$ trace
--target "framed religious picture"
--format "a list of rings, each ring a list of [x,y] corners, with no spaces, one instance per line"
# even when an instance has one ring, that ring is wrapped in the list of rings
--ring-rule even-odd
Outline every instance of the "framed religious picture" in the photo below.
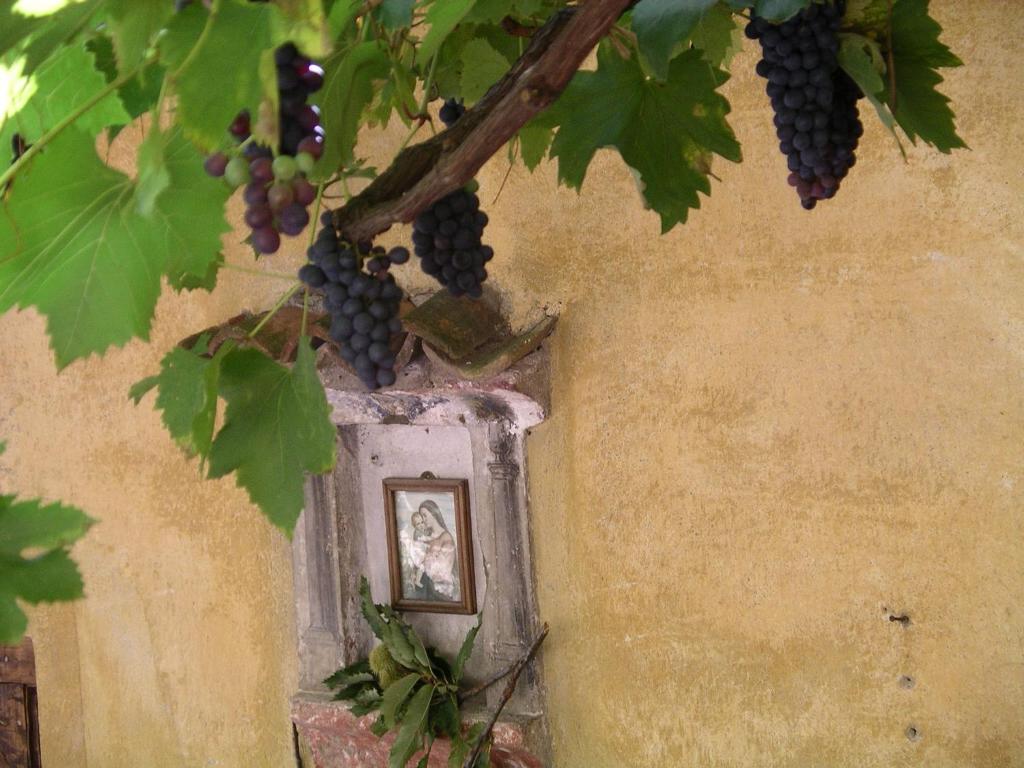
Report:
[[[468,481],[463,479],[388,478],[383,481],[391,594],[392,605],[398,610],[442,613],[475,614],[476,604],[468,488]]]

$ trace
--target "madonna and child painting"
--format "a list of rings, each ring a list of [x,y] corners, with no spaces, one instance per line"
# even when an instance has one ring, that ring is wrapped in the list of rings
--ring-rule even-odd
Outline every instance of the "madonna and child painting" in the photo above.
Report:
[[[384,481],[384,487],[392,604],[399,610],[471,614],[476,612],[469,513],[468,484],[467,480],[389,478]]]

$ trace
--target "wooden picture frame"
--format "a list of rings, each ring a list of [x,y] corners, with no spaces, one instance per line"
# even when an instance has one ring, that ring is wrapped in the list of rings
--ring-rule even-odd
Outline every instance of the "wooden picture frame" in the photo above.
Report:
[[[385,478],[383,484],[391,598],[392,605],[398,610],[436,613],[475,614],[477,610],[468,486],[466,479]]]

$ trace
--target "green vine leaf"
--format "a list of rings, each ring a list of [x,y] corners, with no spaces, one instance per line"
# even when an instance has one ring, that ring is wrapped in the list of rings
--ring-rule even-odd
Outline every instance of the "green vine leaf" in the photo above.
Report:
[[[16,130],[31,144],[49,128],[85,104],[107,86],[104,74],[95,68],[93,57],[82,43],[62,49],[37,70],[34,76],[35,91],[21,109],[8,119],[0,131],[0,142],[8,147],[12,135]],[[94,136],[107,126],[125,124],[131,119],[115,93],[110,93],[75,121],[75,127]]]
[[[330,409],[316,370],[314,354],[307,340],[302,339],[294,365],[289,369],[254,349],[235,349],[225,356],[220,365],[219,395],[227,401],[224,424],[211,446],[209,476],[217,478],[234,471],[237,482],[270,520],[290,536],[303,505],[303,489],[306,472],[323,473],[334,467],[336,432],[330,420]]]
[[[164,76],[164,68],[155,60],[118,88],[117,94],[131,120],[152,109],[157,103]],[[98,34],[87,40],[86,47],[95,59],[97,69],[105,75],[106,84],[114,81],[118,76],[116,60],[112,41],[109,36]],[[120,126],[109,129],[111,139],[119,132]]]
[[[19,501],[13,496],[0,496],[0,644],[10,645],[19,642],[27,626],[26,616],[17,603],[17,598],[32,604],[78,599],[83,593],[83,583],[77,567],[68,554],[68,548],[85,534],[94,521],[77,508],[57,503],[44,505],[38,500]],[[25,550],[31,550],[31,555],[25,556]]]
[[[274,35],[278,11],[273,4],[239,2],[235,0],[216,0],[205,20],[205,26],[172,75],[178,100],[176,118],[185,129],[187,135],[205,149],[213,149],[223,142],[226,128],[241,109],[249,108],[254,116],[265,99],[276,105],[276,81],[260,63],[266,56],[272,56],[275,46],[282,41]],[[185,19],[177,25],[172,23],[168,48],[175,61],[181,57],[183,39],[188,40],[199,14],[194,12],[178,14]],[[260,121],[254,120],[254,134]],[[268,138],[257,134],[258,139]]]
[[[368,580],[363,576],[360,581],[360,605],[362,614],[376,637],[383,642],[385,638],[386,630],[387,625],[381,616],[377,605],[373,602]]]
[[[306,55],[316,59],[323,59],[331,49],[331,37],[322,0],[278,0],[275,4],[281,13],[273,17],[276,23],[275,38],[282,40],[290,40]]]
[[[663,232],[686,220],[689,209],[699,207],[698,191],[709,195],[708,152],[738,162],[741,158],[739,145],[725,118],[730,105],[716,90],[727,78],[726,73],[710,68],[694,48],[676,57],[670,64],[668,80],[663,84],[647,78],[635,59],[623,59],[607,45],[598,51],[598,69],[594,72],[579,72],[554,108],[553,118],[560,126],[551,147],[551,155],[559,160],[559,180],[579,190],[594,152],[601,147],[615,146],[626,163],[637,172],[646,203],[661,215]]]
[[[664,81],[668,75],[669,62],[677,45],[688,38],[709,8],[715,4],[716,0],[642,0],[634,8],[632,14],[632,28],[636,35],[640,51],[656,77]]]
[[[140,215],[148,216],[153,213],[157,199],[171,184],[170,174],[167,168],[164,155],[166,137],[157,124],[153,125],[139,145],[137,156],[137,183],[135,193],[136,209]]]
[[[537,121],[531,121],[518,132],[520,155],[527,168],[532,172],[546,156],[552,141],[553,133],[551,126]]]
[[[419,63],[428,63],[448,36],[473,7],[476,0],[435,0],[426,14],[425,23],[430,29],[419,45],[416,56]]]
[[[106,6],[109,14],[109,25],[120,74],[130,72],[142,61],[154,38],[172,15],[173,5],[163,0],[107,0]]]
[[[838,53],[838,62],[843,69],[857,84],[876,111],[882,123],[895,136],[896,121],[885,101],[885,84],[881,76],[885,73],[885,64],[878,44],[866,37],[851,33],[845,33],[840,36],[840,49]]]
[[[14,181],[0,224],[0,313],[14,306],[34,306],[47,317],[47,328],[59,369],[76,359],[123,343],[134,337],[148,338],[151,319],[159,292],[165,256],[152,246],[159,233],[151,222],[133,213],[133,186],[129,178],[103,164],[96,155],[91,137],[71,128],[56,138]]]
[[[171,436],[187,455],[206,457],[211,447],[215,423],[220,367],[224,357],[232,348],[230,343],[223,344],[212,357],[207,354],[208,336],[202,336],[192,349],[175,348],[161,359],[161,374],[139,381],[129,393],[137,404],[143,395],[155,385],[158,389],[156,405],[161,412],[164,424]]]
[[[690,40],[694,47],[700,51],[704,60],[715,67],[728,67],[734,56],[742,50],[743,34],[729,8],[718,2],[702,16],[693,29]]]
[[[375,96],[374,82],[386,79],[390,71],[390,62],[386,53],[375,42],[364,42],[347,51],[334,54],[324,62],[324,86],[318,95],[323,125],[329,140],[325,142],[323,154],[316,166],[314,175],[318,180],[327,178],[340,168],[355,161],[354,150],[363,113]]]
[[[86,0],[82,2],[68,4],[53,13],[34,16],[26,16],[16,12],[14,3],[4,3],[0,13],[0,57],[15,48],[22,49],[26,58],[23,74],[30,75],[60,47],[71,42],[103,4],[106,0]]]
[[[387,29],[393,30],[411,26],[412,22],[413,8],[416,0],[384,0],[373,11],[375,19]]]
[[[157,199],[154,211],[150,217],[151,227],[156,235],[151,245],[163,260],[170,285],[177,290],[201,288],[212,291],[221,262],[221,236],[232,230],[225,217],[225,204],[233,191],[220,179],[212,178],[204,172],[201,154],[182,134],[181,129],[172,129],[164,137],[162,161],[169,178],[169,185]]]
[[[510,68],[511,62],[502,54],[493,48],[485,39],[474,39],[463,47],[461,57],[463,62],[461,85],[461,93],[467,103],[472,104],[479,100]]]
[[[780,23],[792,17],[811,4],[812,0],[756,0],[754,7],[755,12],[760,16],[775,23]]]
[[[967,146],[955,129],[953,110],[949,106],[949,99],[935,88],[944,81],[936,69],[962,66],[962,62],[949,48],[939,41],[942,28],[928,13],[929,0],[897,0],[893,8],[892,23],[892,52],[894,60],[895,90],[895,103],[890,105],[896,120],[911,141],[916,143],[917,137],[944,153]]]
[[[402,719],[402,724],[397,737],[389,755],[389,768],[404,768],[415,752],[420,748],[426,729],[430,704],[434,691],[434,685],[423,685],[413,697]]]

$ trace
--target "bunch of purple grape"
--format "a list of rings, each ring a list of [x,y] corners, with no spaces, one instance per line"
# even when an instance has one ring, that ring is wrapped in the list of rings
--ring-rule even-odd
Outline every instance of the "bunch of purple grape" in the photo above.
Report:
[[[777,25],[755,15],[745,29],[747,36],[760,42],[763,55],[756,68],[758,74],[768,80],[766,91],[771,101],[780,149],[787,157],[790,184],[796,188],[804,208],[810,210],[821,200],[833,197],[855,161],[855,151],[863,131],[856,102],[863,95],[859,88],[838,65],[839,33],[846,0],[812,4],[782,24]]]
[[[323,85],[324,70],[309,58],[302,55],[290,41],[279,47],[275,52],[279,101],[280,153],[295,156],[305,151],[317,159],[321,156],[324,131],[321,125],[319,107],[306,103],[310,94],[317,92]]]
[[[218,152],[207,157],[204,167],[211,176],[222,177],[233,187],[245,186],[244,199],[246,204],[245,221],[251,229],[250,243],[259,254],[270,254],[279,250],[281,234],[292,236],[300,234],[309,222],[308,208],[316,199],[316,187],[306,179],[322,152],[324,131],[320,124],[318,107],[305,103],[308,96],[323,85],[323,70],[308,58],[301,55],[292,43],[286,43],[274,51],[280,102],[279,117],[280,142],[278,155],[251,140],[250,113],[245,109],[237,115],[228,130],[237,145],[231,152]]]
[[[422,270],[436,279],[454,296],[467,295],[473,299],[482,296],[482,284],[488,276],[484,266],[493,256],[493,248],[482,244],[482,234],[488,222],[487,214],[479,209],[479,197],[467,187],[449,194],[418,215],[414,221],[412,239]]]
[[[352,365],[361,381],[370,389],[394,384],[396,356],[391,343],[402,328],[398,313],[403,294],[389,270],[390,266],[404,264],[409,258],[409,250],[400,246],[387,250],[364,243],[354,246],[339,237],[331,224],[330,211],[321,216],[323,227],[308,252],[309,262],[299,269],[299,277],[306,285],[323,293],[325,306],[331,317],[329,335],[339,345],[341,357]]]

